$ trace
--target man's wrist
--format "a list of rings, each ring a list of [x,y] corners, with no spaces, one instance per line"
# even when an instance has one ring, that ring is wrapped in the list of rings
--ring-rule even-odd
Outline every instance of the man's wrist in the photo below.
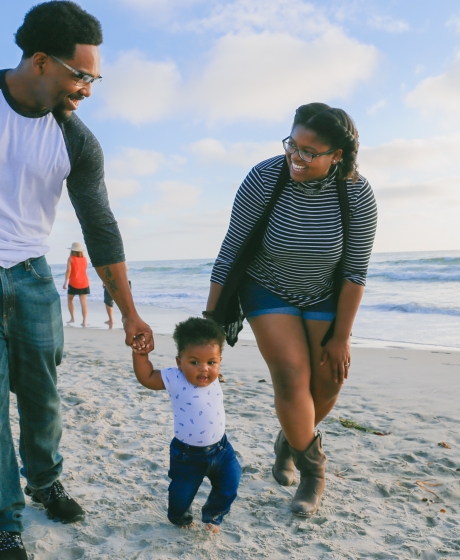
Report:
[[[124,320],[130,321],[140,319],[140,317],[135,308],[131,309],[130,309],[126,312],[122,312],[122,321],[126,321]]]
[[[202,311],[202,317],[208,319],[213,319],[214,317],[214,311],[207,310],[203,310],[205,311]]]

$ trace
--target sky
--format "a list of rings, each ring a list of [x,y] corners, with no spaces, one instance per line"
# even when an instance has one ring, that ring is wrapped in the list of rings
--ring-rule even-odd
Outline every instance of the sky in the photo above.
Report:
[[[112,208],[119,223],[128,261],[216,257],[226,231],[235,194],[250,169],[262,160],[283,153],[281,140],[289,135],[296,107],[316,100],[346,110],[355,121],[360,135],[359,169],[373,187],[380,212],[374,251],[460,250],[460,6],[457,0],[320,0],[82,0],[78,3],[103,23],[101,83],[94,86],[91,97],[81,103],[78,114],[99,139],[105,154],[106,181]],[[0,27],[1,68],[15,68],[22,56],[12,37],[27,11],[36,3],[27,0],[3,1]],[[65,188],[50,241],[49,262],[65,262],[71,242],[84,240]]]

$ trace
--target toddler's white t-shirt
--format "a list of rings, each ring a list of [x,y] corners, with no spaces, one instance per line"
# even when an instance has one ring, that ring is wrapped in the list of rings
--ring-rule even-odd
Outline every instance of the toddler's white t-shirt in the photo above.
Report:
[[[189,382],[178,368],[168,368],[161,370],[162,379],[171,399],[174,416],[174,434],[177,439],[189,445],[204,447],[219,442],[225,432],[225,413],[223,403],[223,393],[218,379],[206,387],[197,387]]]

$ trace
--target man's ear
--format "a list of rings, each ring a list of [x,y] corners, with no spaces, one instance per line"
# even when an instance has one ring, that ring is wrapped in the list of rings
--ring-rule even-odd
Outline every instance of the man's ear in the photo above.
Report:
[[[50,57],[44,53],[40,52],[36,52],[32,57],[32,65],[34,72],[38,75],[42,75],[45,70],[47,65],[51,64]]]
[[[179,356],[176,356],[176,364],[179,370],[182,371],[181,368],[181,360]]]

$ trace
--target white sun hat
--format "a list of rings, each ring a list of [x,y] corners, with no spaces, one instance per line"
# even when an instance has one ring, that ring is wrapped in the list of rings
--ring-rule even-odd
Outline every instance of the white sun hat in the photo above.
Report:
[[[83,252],[84,250],[83,246],[78,242],[73,242],[70,248],[68,248],[72,251],[79,252]]]

